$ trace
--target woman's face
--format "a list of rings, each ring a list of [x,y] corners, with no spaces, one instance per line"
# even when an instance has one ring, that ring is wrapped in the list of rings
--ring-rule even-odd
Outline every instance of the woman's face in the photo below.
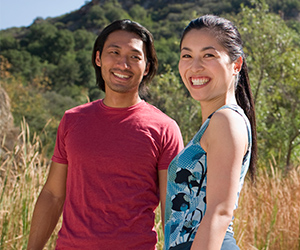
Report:
[[[235,77],[241,68],[242,62],[241,56],[236,62],[231,62],[228,54],[224,47],[220,45],[215,37],[205,28],[200,30],[193,29],[187,33],[183,39],[181,46],[181,51],[179,65],[179,72],[184,83],[193,98],[198,101],[204,101],[223,100],[228,97],[228,93],[233,94],[235,89],[234,84]]]

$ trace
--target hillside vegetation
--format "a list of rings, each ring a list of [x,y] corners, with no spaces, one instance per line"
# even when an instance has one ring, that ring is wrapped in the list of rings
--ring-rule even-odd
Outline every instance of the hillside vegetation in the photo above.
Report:
[[[32,131],[40,135],[48,156],[52,154],[57,126],[65,110],[88,101],[101,98],[105,95],[96,87],[94,72],[91,63],[91,54],[94,40],[104,26],[117,19],[129,18],[139,22],[153,33],[159,61],[159,72],[150,86],[149,95],[144,98],[178,121],[186,143],[199,128],[201,120],[199,106],[189,97],[179,77],[177,66],[179,55],[179,38],[183,29],[191,19],[207,13],[217,14],[230,19],[238,26],[244,40],[257,113],[257,123],[259,154],[259,166],[267,167],[273,158],[281,169],[287,171],[299,163],[300,147],[300,83],[300,64],[299,60],[300,40],[300,2],[296,0],[285,1],[275,0],[265,0],[242,1],[231,0],[215,1],[191,0],[183,2],[174,0],[146,1],[135,0],[117,1],[94,0],[89,2],[76,11],[58,17],[45,19],[38,18],[28,27],[14,28],[0,31],[0,41],[1,55],[0,60],[2,75],[1,84],[12,100],[11,108],[15,123],[18,127],[24,116]]]

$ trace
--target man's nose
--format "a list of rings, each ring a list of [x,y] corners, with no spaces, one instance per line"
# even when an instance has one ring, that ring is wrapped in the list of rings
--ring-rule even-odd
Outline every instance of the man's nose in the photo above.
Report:
[[[117,65],[122,68],[129,68],[130,66],[130,64],[128,58],[125,56],[120,56],[117,61]]]

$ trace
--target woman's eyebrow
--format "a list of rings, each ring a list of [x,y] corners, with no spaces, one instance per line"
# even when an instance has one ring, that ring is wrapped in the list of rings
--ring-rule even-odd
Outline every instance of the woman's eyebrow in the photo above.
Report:
[[[201,51],[211,50],[210,49],[216,50],[216,48],[212,46],[208,46],[201,49]],[[180,50],[183,51],[181,50],[193,51],[191,49],[187,47],[184,47]]]
[[[183,47],[181,50],[181,51],[184,50],[190,51],[192,50],[187,47]]]
[[[209,49],[216,50],[216,48],[212,46],[208,46],[201,49],[203,50],[200,51],[211,50]]]

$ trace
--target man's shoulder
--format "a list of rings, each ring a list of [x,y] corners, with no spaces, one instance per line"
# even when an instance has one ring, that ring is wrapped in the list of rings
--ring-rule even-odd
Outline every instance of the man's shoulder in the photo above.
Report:
[[[93,111],[100,101],[101,100],[95,100],[97,101],[90,102],[83,104],[80,105],[72,108],[68,110],[64,113],[68,114],[66,115],[71,114],[85,114],[90,112]]]
[[[79,121],[82,121],[82,119],[86,120],[93,119],[93,118],[97,113],[97,107],[99,104],[100,99],[96,101],[90,102],[77,106],[65,111],[65,112],[62,119],[63,123],[64,123],[68,126],[72,126]]]
[[[148,113],[146,113],[150,116],[154,116],[153,115],[158,117],[167,119],[168,120],[174,120],[158,108],[155,106],[149,103],[145,102],[144,109],[148,111]]]
[[[144,119],[147,120],[147,124],[153,124],[167,128],[174,127],[178,127],[178,125],[176,121],[165,113],[155,106],[146,102],[145,103],[145,104],[142,111]]]

